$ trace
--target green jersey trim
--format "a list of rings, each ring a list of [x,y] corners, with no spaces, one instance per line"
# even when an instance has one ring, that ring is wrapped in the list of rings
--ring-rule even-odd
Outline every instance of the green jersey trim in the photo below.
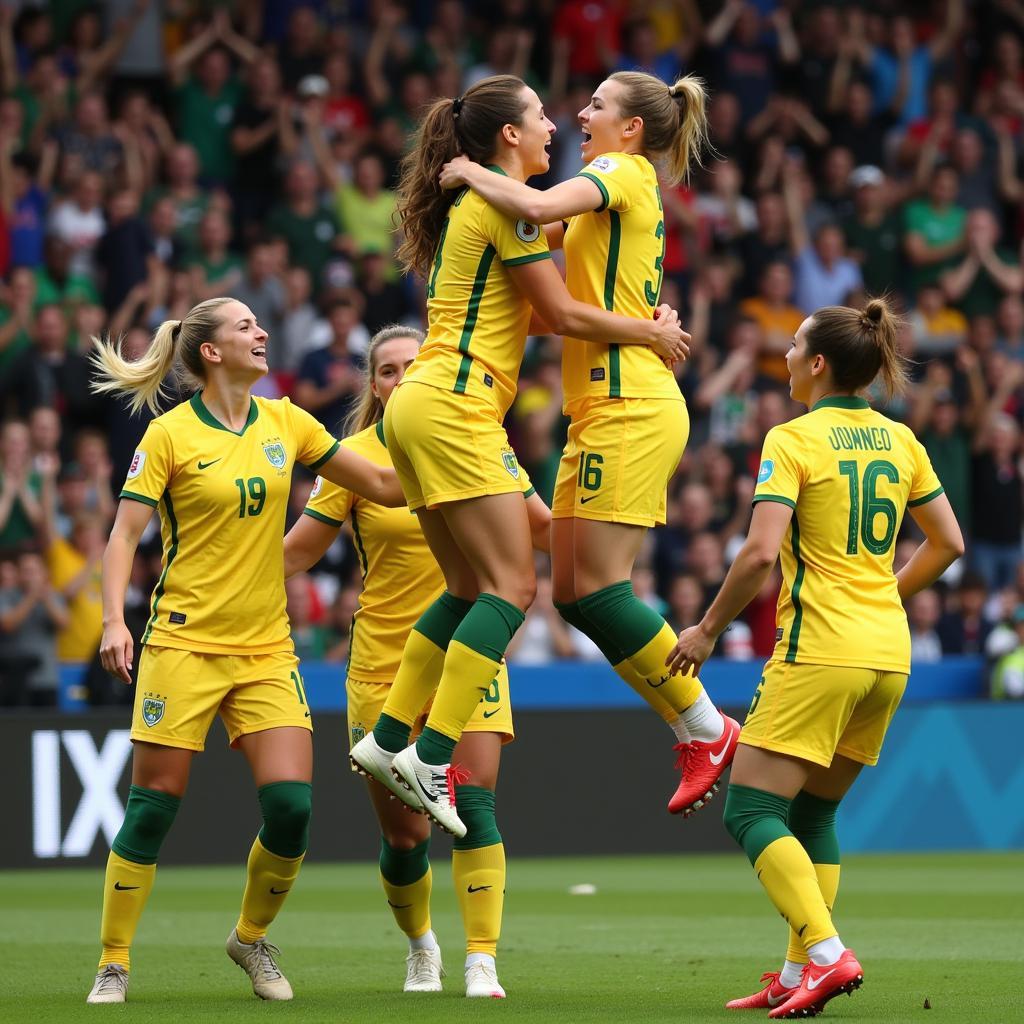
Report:
[[[782,495],[772,494],[758,494],[753,497],[751,501],[752,505],[762,501],[767,501],[779,503],[786,505],[795,511],[796,503],[791,499]]]
[[[357,513],[354,506],[351,513],[351,520],[355,542],[362,570],[362,576],[364,583],[368,574],[368,561],[359,526]]]
[[[387,447],[382,420],[377,420],[375,428],[376,435],[382,446],[386,449]]]
[[[940,486],[935,490],[926,495],[908,502],[908,507],[917,507],[925,504],[933,500],[944,493],[944,488]]]
[[[340,521],[307,507],[303,510],[303,514],[332,527],[339,528],[343,525],[343,521]]]
[[[800,593],[803,585],[806,567],[800,553],[800,537],[798,519],[794,514],[791,524],[791,542],[793,554],[796,561],[796,571],[791,596],[794,612],[793,622],[790,631],[790,639],[785,661],[795,663],[798,649],[799,636],[802,625],[803,607]]]
[[[609,209],[609,244],[604,287],[604,304],[606,310],[613,311],[618,263],[621,239],[621,221],[619,213]],[[612,343],[609,347],[609,398],[621,398],[621,381],[619,345]]]
[[[307,468],[313,471],[317,470],[328,461],[332,458],[340,446],[340,442],[335,440],[332,446],[319,458],[313,462],[308,464]]]
[[[486,169],[490,170],[502,176],[508,176],[506,171],[499,166],[495,164],[491,164],[489,165],[485,165]]]
[[[250,398],[250,407],[246,422],[240,431],[235,431],[221,423],[207,408],[201,398],[202,392],[200,391],[194,394],[190,400],[190,405],[199,419],[208,426],[231,433],[237,436],[243,436],[246,430],[257,420],[259,410],[255,399]]]
[[[609,194],[605,185],[598,177],[586,171],[580,171],[576,176],[590,180],[598,187],[603,199],[602,204],[593,212],[602,212],[609,207],[610,199]]]
[[[550,251],[546,252],[530,254],[502,261],[503,265],[507,267],[513,267],[552,258]]]
[[[144,495],[124,489],[120,493],[119,497],[122,499],[128,499],[143,503],[153,508],[158,508],[159,501]]]
[[[527,499],[536,493],[536,486],[531,486],[527,491],[523,492],[524,499]]]
[[[453,390],[457,393],[465,393],[472,361],[469,351],[471,341],[478,319],[480,306],[496,251],[493,245],[488,244],[480,259],[467,308],[467,313],[458,347],[463,356]]]
[[[178,522],[174,512],[172,500],[169,491],[165,491],[163,497],[164,504],[170,528],[170,544],[167,554],[167,560],[153,593],[151,616],[147,624],[141,643],[146,644],[152,632],[157,620],[159,602],[166,590],[166,580],[171,566],[178,552],[179,545]]]
[[[869,402],[865,399],[858,396],[836,396],[821,399],[811,408],[811,412],[824,408],[833,408],[853,410],[861,410],[870,408]]]

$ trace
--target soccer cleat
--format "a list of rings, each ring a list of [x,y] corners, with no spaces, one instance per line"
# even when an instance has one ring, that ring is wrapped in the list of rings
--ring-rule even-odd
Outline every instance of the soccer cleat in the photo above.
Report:
[[[422,813],[423,806],[416,793],[403,786],[392,773],[391,766],[396,755],[382,748],[377,742],[372,732],[369,732],[351,748],[349,756],[352,770],[365,777],[374,779],[380,783],[395,797],[402,800],[411,810]]]
[[[412,800],[417,800],[423,811],[438,825],[459,839],[466,835],[466,826],[457,815],[455,799],[455,786],[468,780],[470,774],[459,766],[445,765],[431,765],[419,760],[414,744],[394,756],[391,769],[400,787],[399,796],[413,807]]]
[[[679,754],[675,767],[682,773],[677,790],[668,803],[669,812],[687,817],[705,805],[718,789],[718,781],[733,760],[741,728],[738,722],[723,714],[724,728],[723,735],[713,742],[693,740],[684,744],[677,744],[674,748]]]
[[[278,967],[275,958],[280,955],[280,950],[262,938],[251,944],[241,943],[234,928],[229,935],[226,944],[226,951],[229,957],[245,971],[251,980],[254,993],[261,999],[272,1001],[287,1001],[293,998],[292,988]]]
[[[506,993],[499,983],[493,961],[478,961],[465,968],[466,996],[470,998],[490,998],[501,999],[506,997]]]
[[[407,974],[403,991],[408,992],[442,992],[442,979],[445,975],[439,946],[432,949],[421,949],[411,950],[406,959],[407,965]]]
[[[726,1008],[735,1010],[750,1009],[773,1009],[779,1006],[798,990],[799,985],[789,988],[782,985],[780,981],[780,972],[767,972],[760,977],[762,982],[769,982],[766,986],[758,992],[746,997],[731,1000],[726,1004]]]
[[[805,965],[800,985],[789,999],[768,1013],[770,1019],[800,1018],[817,1016],[829,1000],[842,993],[850,994],[863,984],[863,970],[852,950],[847,949],[835,963],[828,965],[817,965],[812,962]]]
[[[87,1004],[122,1003],[126,1002],[129,973],[125,968],[118,964],[107,964],[96,975],[93,987],[87,997]]]

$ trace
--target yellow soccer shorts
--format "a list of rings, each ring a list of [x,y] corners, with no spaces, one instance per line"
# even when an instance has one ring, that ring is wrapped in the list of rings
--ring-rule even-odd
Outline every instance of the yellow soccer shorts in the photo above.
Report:
[[[864,765],[877,765],[886,732],[900,702],[908,679],[907,674],[861,668],[828,666],[771,660],[766,665],[741,731],[738,742],[806,760],[827,767],[836,753]]]
[[[465,732],[493,732],[501,735],[503,743],[510,743],[514,738],[512,711],[509,691],[507,667],[503,661],[488,691],[481,700],[465,727]],[[391,684],[387,682],[369,682],[357,679],[350,674],[346,680],[347,712],[350,746],[362,739],[375,725],[383,709]],[[429,703],[413,725],[412,737],[418,736],[426,722],[430,709]]]
[[[552,509],[553,518],[577,518],[652,527],[666,522],[666,488],[681,459],[689,436],[689,421],[685,403],[679,399],[590,399],[573,415],[557,476]]]
[[[494,408],[475,396],[458,394],[416,381],[411,381],[399,387],[392,395],[385,410],[384,429],[387,447],[410,509],[432,508],[444,503],[488,495],[522,491],[518,461]]]
[[[214,655],[146,645],[141,656],[132,723],[131,739],[199,751],[204,749],[207,734],[216,714],[221,714],[232,747],[242,735],[291,725],[313,730],[297,660],[293,652],[251,655]]]

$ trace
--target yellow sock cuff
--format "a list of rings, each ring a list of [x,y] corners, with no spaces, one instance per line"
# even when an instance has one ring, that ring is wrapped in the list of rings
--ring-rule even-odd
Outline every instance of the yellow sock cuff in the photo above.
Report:
[[[671,718],[662,713],[666,721],[671,722],[678,718],[680,713],[696,702],[704,690],[698,678],[692,675],[669,675],[665,662],[678,640],[675,633],[666,622],[659,632],[640,650],[626,659],[647,690],[657,695],[658,699],[672,711]],[[646,693],[638,691],[646,698]],[[648,700],[657,709],[652,701]]]

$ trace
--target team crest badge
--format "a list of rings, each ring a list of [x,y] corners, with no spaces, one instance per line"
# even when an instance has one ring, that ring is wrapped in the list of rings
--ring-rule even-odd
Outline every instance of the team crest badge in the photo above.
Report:
[[[516,222],[515,229],[517,237],[522,241],[528,243],[536,241],[539,236],[540,232],[539,226],[521,219]]]
[[[363,739],[366,734],[365,728],[358,726],[353,726],[351,730],[351,739],[353,745]]]
[[[165,710],[165,699],[148,695],[144,697],[142,709],[142,716],[145,723],[148,727],[153,727],[163,718]]]
[[[502,452],[502,459],[504,466],[511,476],[515,479],[519,479],[519,468],[516,456],[513,452]]]
[[[279,442],[274,442],[263,445],[263,449],[269,461],[274,468],[281,469],[284,467],[287,460],[287,454],[283,445]]]

